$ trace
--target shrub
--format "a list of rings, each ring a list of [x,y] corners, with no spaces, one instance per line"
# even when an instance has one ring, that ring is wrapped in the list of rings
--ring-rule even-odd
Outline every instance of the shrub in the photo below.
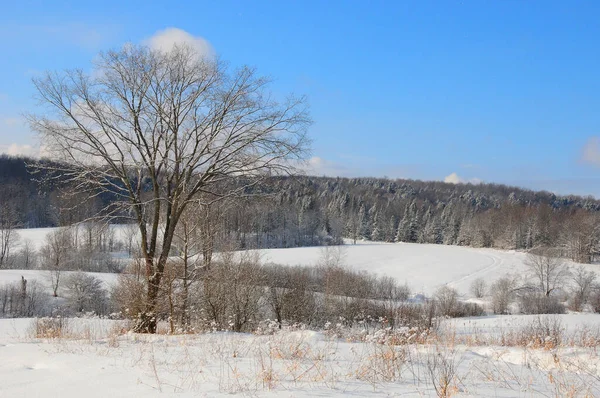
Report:
[[[118,276],[117,284],[113,286],[110,293],[112,305],[121,313],[132,319],[137,318],[145,309],[145,295],[146,285],[145,276],[142,271],[141,265],[139,261],[135,261],[123,273]]]
[[[520,311],[525,314],[565,314],[565,306],[552,296],[545,296],[538,293],[525,293],[519,297]]]
[[[515,288],[516,283],[514,279],[507,277],[499,279],[491,286],[492,304],[492,309],[494,313],[499,314],[504,314],[508,313],[509,307],[513,299]]]
[[[77,272],[72,274],[66,279],[65,284],[66,296],[68,304],[71,310],[76,313],[93,312],[99,315],[104,315],[108,313],[108,303],[107,292],[103,287],[103,283],[100,279],[82,272]]]
[[[32,327],[33,335],[36,338],[59,338],[63,337],[67,334],[68,330],[68,319],[61,317],[38,318],[34,319]]]
[[[448,286],[441,286],[436,292],[434,296],[439,314],[443,316],[448,316],[452,317],[456,312],[458,305],[459,301],[459,295],[457,290]]]
[[[536,347],[543,347],[549,349],[557,347],[562,343],[565,330],[559,318],[558,317],[540,316],[533,320],[527,325],[520,330],[522,344]]]
[[[478,278],[473,281],[471,285],[470,290],[474,297],[478,298],[482,298],[486,295],[487,285],[484,279],[482,278]]]
[[[464,317],[481,316],[485,314],[484,308],[480,305],[475,303],[459,302],[456,307],[454,312],[449,315],[452,317]]]
[[[578,266],[572,276],[573,287],[569,301],[569,308],[574,311],[581,311],[584,305],[589,301],[590,297],[593,293],[594,283],[596,279],[596,274],[591,271],[586,271],[582,266]]]

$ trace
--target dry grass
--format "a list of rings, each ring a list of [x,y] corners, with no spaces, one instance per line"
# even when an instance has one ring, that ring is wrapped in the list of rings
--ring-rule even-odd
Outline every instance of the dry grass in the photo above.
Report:
[[[291,388],[339,389],[356,382],[380,392],[394,385],[412,385],[420,394],[447,397],[466,392],[479,395],[473,385],[477,383],[515,392],[551,396],[590,396],[599,391],[594,382],[600,386],[600,361],[596,352],[599,334],[597,329],[582,327],[568,334],[562,324],[551,318],[537,319],[524,326],[502,330],[493,337],[475,332],[464,335],[448,329],[435,332],[413,328],[382,328],[366,331],[356,328],[336,328],[335,334],[293,329],[274,330],[262,335],[241,335],[229,332],[223,333],[168,335],[141,335],[128,333],[127,324],[114,322],[100,330],[92,323],[86,327],[60,318],[34,320],[31,336],[56,341],[61,350],[69,349],[88,350],[104,356],[128,359],[132,368],[143,369],[144,375],[140,382],[165,393],[190,391],[203,392],[209,379],[221,393],[254,395],[261,391],[281,391]],[[522,351],[518,364],[514,362],[515,349]],[[473,352],[481,353],[473,359]],[[581,353],[588,355],[584,361]]]
[[[35,318],[31,326],[31,334],[34,338],[43,339],[55,339],[64,338],[69,335],[69,318],[56,317],[52,318],[47,317],[45,318]]]

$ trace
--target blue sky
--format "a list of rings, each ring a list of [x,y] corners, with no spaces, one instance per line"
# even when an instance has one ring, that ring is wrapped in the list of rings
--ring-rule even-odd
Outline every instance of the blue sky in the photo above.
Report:
[[[34,153],[37,140],[22,122],[20,114],[35,107],[31,78],[42,71],[75,67],[88,68],[97,51],[118,47],[127,41],[140,43],[168,28],[176,28],[207,41],[215,52],[234,66],[248,64],[274,79],[273,90],[281,94],[289,92],[308,95],[314,124],[309,132],[314,141],[311,163],[312,173],[349,176],[383,176],[434,180],[498,182],[557,192],[600,196],[600,120],[600,2],[594,1],[343,1],[282,1],[152,2],[122,1],[114,2],[22,1],[5,3],[0,18],[0,50],[4,56],[0,66],[0,151],[14,153]]]

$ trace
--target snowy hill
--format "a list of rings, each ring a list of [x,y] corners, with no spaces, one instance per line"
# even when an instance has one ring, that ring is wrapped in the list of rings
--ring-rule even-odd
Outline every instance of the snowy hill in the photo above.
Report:
[[[341,246],[342,264],[354,270],[362,270],[392,277],[401,283],[407,282],[413,292],[430,294],[446,283],[468,297],[470,285],[474,279],[481,277],[490,283],[499,278],[508,275],[523,276],[526,272],[526,254],[522,252],[428,244],[359,242],[355,245],[349,244]],[[324,247],[304,247],[299,248],[259,250],[263,263],[273,263],[293,266],[298,265],[312,266],[318,263],[324,252]],[[53,228],[18,230],[21,241],[29,239],[36,248],[41,247],[46,236]],[[27,278],[44,279],[35,271],[0,270],[0,282],[17,281],[22,274]],[[124,226],[111,226],[116,239],[122,239],[127,233]],[[600,274],[600,268],[596,265],[576,264]],[[107,283],[114,281],[116,277],[106,274],[97,274]]]

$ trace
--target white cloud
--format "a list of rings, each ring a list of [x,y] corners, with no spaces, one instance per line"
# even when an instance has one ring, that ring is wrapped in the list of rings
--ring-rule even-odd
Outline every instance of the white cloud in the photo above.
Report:
[[[146,40],[146,43],[153,49],[160,51],[168,52],[177,44],[185,44],[190,46],[196,50],[201,56],[212,58],[215,56],[215,51],[209,42],[205,39],[201,37],[193,35],[181,29],[171,27],[157,32],[153,36]]]
[[[308,175],[325,176],[347,176],[349,171],[347,168],[342,165],[322,158],[317,156],[314,156],[309,159],[307,163],[306,171]]]
[[[590,137],[583,147],[582,152],[581,160],[585,163],[591,164],[596,166],[600,166],[600,137],[594,136],[595,137]]]
[[[475,184],[479,184],[483,181],[477,178],[465,179],[461,177],[455,172],[454,172],[449,175],[445,177],[443,181],[447,183],[456,184],[464,184],[468,183]]]
[[[464,181],[454,172],[444,178],[444,182],[449,183],[456,184],[460,183],[464,183]]]

